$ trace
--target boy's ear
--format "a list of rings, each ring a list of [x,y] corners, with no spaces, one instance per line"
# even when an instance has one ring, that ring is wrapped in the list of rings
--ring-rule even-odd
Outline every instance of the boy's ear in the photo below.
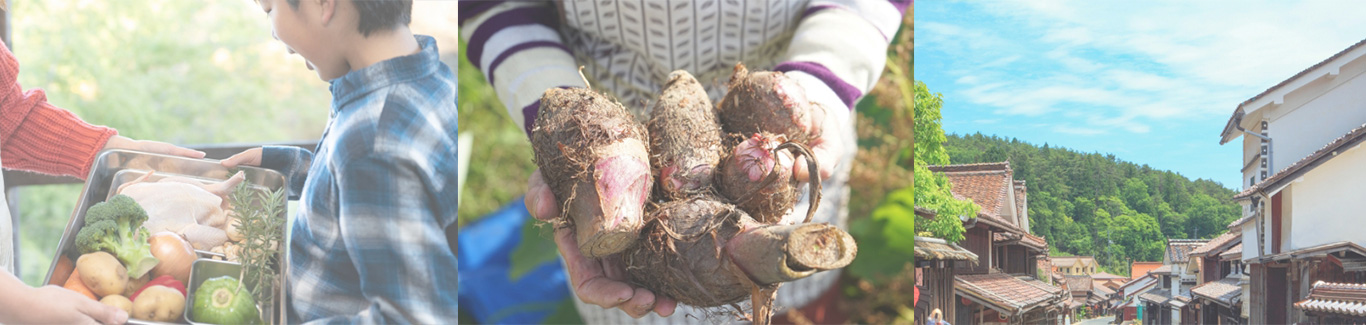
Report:
[[[322,25],[326,26],[330,23],[331,19],[335,17],[336,12],[339,0],[316,0],[320,6],[320,15]]]

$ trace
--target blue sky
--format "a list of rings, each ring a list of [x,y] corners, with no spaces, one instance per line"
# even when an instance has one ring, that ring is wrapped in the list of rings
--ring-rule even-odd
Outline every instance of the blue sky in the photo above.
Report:
[[[978,132],[1088,152],[1112,153],[1121,159],[1179,173],[1190,178],[1211,179],[1240,190],[1240,142],[1219,146],[1219,133],[1238,104],[1301,71],[1366,38],[1366,1],[1269,2],[1037,1],[918,1],[915,5],[915,76],[944,97],[943,124],[946,133],[969,134]]]

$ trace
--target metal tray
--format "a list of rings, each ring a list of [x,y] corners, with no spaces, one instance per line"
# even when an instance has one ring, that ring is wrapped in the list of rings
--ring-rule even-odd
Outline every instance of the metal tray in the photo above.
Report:
[[[47,276],[45,283],[61,286],[70,274],[58,278],[54,276],[58,263],[74,246],[76,234],[84,223],[84,216],[89,207],[108,198],[118,186],[154,171],[153,179],[172,176],[182,176],[209,182],[223,181],[240,170],[245,173],[245,182],[256,188],[273,191],[286,187],[285,177],[274,170],[246,166],[230,169],[223,167],[219,160],[205,159],[196,159],[118,149],[109,149],[101,152],[97,157],[87,178],[77,205],[65,229]],[[279,290],[275,311],[279,312],[274,322],[283,323],[284,315],[284,290]],[[284,249],[285,245],[281,245],[281,274],[287,274],[288,263],[284,263]],[[161,324],[161,323],[130,319],[129,324]]]

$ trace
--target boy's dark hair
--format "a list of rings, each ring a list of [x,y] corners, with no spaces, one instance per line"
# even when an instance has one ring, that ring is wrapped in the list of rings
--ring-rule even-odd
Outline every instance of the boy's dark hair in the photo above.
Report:
[[[364,36],[368,37],[372,32],[390,30],[400,25],[407,26],[411,23],[412,0],[351,0],[359,13],[358,31]],[[291,7],[297,10],[300,0],[287,0]]]

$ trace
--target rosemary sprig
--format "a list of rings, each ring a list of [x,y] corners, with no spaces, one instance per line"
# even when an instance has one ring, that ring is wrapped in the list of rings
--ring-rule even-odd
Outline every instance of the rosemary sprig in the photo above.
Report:
[[[272,192],[253,189],[245,182],[238,185],[230,196],[230,200],[238,219],[238,231],[245,237],[239,245],[238,261],[242,266],[239,284],[246,286],[259,306],[273,306],[275,294],[282,286],[279,267],[282,248],[284,244],[284,228],[286,221],[284,214],[286,196],[283,188]]]

